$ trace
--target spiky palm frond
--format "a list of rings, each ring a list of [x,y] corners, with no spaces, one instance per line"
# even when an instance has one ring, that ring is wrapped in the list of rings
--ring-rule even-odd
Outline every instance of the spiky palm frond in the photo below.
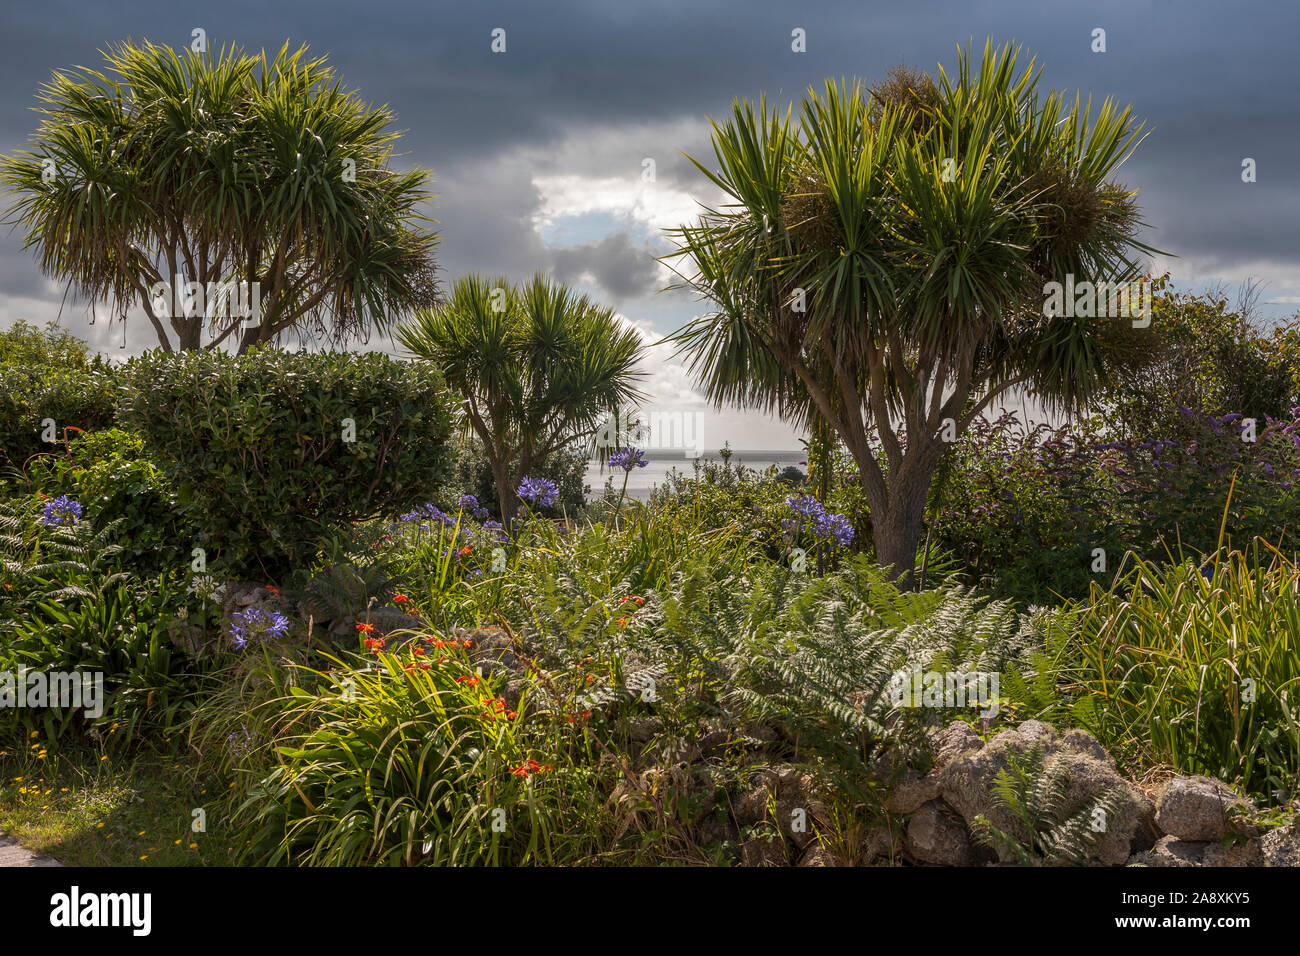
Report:
[[[564,446],[587,441],[603,422],[603,414],[644,397],[637,386],[644,373],[639,367],[642,348],[639,333],[619,321],[613,311],[539,274],[518,287],[503,277],[468,275],[456,281],[447,302],[421,312],[398,328],[397,338],[409,352],[438,366],[448,384],[465,395],[467,406],[465,427],[477,433],[494,468],[510,470],[508,488],[498,486],[503,516],[514,516],[514,487],[530,468]]]
[[[212,347],[233,337],[243,348],[293,328],[339,341],[387,328],[393,316],[436,301],[432,256],[438,238],[421,230],[428,172],[418,169],[398,173],[389,167],[396,139],[391,109],[370,107],[345,88],[324,57],[308,57],[307,47],[248,56],[235,47],[208,54],[127,42],[104,51],[105,68],[58,71],[39,93],[41,123],[29,146],[0,161],[0,179],[14,198],[5,221],[24,229],[26,247],[37,252],[42,270],[91,300],[114,302],[123,318],[133,308],[144,309],[164,349]],[[154,314],[154,287],[175,284],[177,274],[204,287],[242,280],[260,284],[262,324],[247,333],[224,301]]]

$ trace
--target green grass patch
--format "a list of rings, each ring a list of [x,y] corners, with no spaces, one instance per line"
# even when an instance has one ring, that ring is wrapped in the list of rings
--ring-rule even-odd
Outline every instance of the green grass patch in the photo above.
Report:
[[[234,858],[220,819],[211,811],[219,795],[209,789],[191,758],[146,751],[126,758],[94,747],[76,746],[53,752],[35,739],[0,744],[0,828],[29,850],[50,856],[68,866],[196,866],[228,864]],[[194,810],[207,807],[206,832],[193,833]]]

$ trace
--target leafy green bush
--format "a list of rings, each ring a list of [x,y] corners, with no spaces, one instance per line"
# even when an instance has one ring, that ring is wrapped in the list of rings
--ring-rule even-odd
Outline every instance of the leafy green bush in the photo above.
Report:
[[[697,459],[689,473],[674,469],[669,471],[666,481],[651,492],[646,507],[663,515],[664,519],[698,531],[729,529],[763,552],[770,560],[783,560],[791,544],[786,523],[794,515],[786,501],[791,497],[808,493],[807,488],[794,488],[775,465],[763,471],[732,463],[701,462]],[[606,500],[611,490],[616,500],[622,474],[621,469],[612,478],[613,485],[607,485]]]
[[[150,573],[181,569],[190,563],[189,544],[192,533],[185,530],[171,483],[148,457],[142,437],[116,428],[76,435],[67,444],[66,454],[43,456],[28,468],[29,484],[49,495],[68,494],[85,507],[85,518],[95,529],[113,528],[113,543],[121,547],[121,562],[129,568]]]
[[[55,441],[61,442],[69,435],[68,428],[89,430],[107,427],[114,422],[117,408],[117,384],[114,368],[98,356],[88,357],[85,342],[51,322],[44,331],[21,320],[0,334],[0,379],[5,385],[0,391],[0,468],[21,469],[31,456],[60,450],[58,445],[43,440],[46,419],[53,420]]]
[[[968,582],[1023,605],[1045,605],[1086,595],[1093,580],[1108,585],[1111,574],[1093,571],[1094,549],[1103,549],[1116,564],[1127,548],[1140,548],[1147,542],[1136,540],[1138,527],[1136,501],[1124,499],[1118,476],[1106,468],[1094,449],[1103,442],[1095,421],[1053,431],[1044,424],[1029,430],[1011,412],[991,422],[979,417],[951,452],[939,490],[939,505],[930,520],[934,546],[955,555]]]
[[[120,547],[112,543],[117,533],[112,526],[96,530],[88,520],[49,528],[42,519],[42,500],[33,497],[0,504],[0,592],[6,596],[0,618],[0,671],[14,673],[20,668],[49,672],[101,672],[104,676],[104,711],[97,725],[121,724],[118,739],[133,740],[147,728],[168,733],[187,719],[195,688],[194,669],[170,640],[168,624],[183,598],[172,578],[164,575],[152,580],[133,576],[119,569]],[[0,708],[0,734],[39,727],[51,741],[85,726],[84,713],[69,710]]]
[[[1239,414],[1204,416],[1183,407],[1178,439],[1156,435],[1114,440],[1099,417],[1053,430],[1043,425],[1027,430],[1011,412],[992,423],[979,418],[953,450],[931,526],[936,546],[958,557],[970,582],[1025,605],[1086,598],[1092,585],[1108,586],[1124,554],[1130,550],[1148,560],[1179,559],[1184,552],[1211,554],[1219,548],[1221,532],[1227,542],[1245,542],[1258,535],[1284,545],[1283,536],[1300,524],[1300,415],[1258,421],[1252,442]]]
[[[301,566],[350,523],[432,495],[444,480],[450,461],[451,403],[438,374],[422,365],[398,362],[381,354],[297,353],[263,348],[238,357],[218,352],[150,353],[131,362],[124,374],[131,386],[123,414],[146,438],[148,449],[176,485],[180,509],[199,534],[196,541],[226,574],[249,573],[258,568],[271,578]]]
[[[1198,418],[1231,410],[1261,420],[1284,418],[1300,398],[1300,328],[1294,320],[1263,331],[1253,317],[1253,305],[1248,301],[1231,311],[1226,300],[1210,296],[1167,293],[1155,296],[1144,363],[1112,384],[1106,397],[1106,419],[1120,439],[1164,438],[1174,440],[1195,438],[1188,427]],[[1190,420],[1179,409],[1188,408],[1196,415]]]

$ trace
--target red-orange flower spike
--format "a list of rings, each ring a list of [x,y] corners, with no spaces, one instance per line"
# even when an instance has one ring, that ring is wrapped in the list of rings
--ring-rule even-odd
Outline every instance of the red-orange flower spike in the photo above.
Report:
[[[368,634],[373,632],[374,628],[373,623],[359,622],[355,625],[357,631]]]

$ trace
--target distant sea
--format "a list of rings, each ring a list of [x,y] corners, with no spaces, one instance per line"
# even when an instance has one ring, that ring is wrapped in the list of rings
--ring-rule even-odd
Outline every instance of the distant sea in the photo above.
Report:
[[[628,479],[627,493],[630,498],[646,499],[654,487],[664,484],[670,471],[674,468],[688,478],[694,474],[694,459],[685,456],[682,451],[646,451],[649,463],[646,467],[633,469]],[[732,467],[740,465],[761,471],[773,465],[783,468],[793,466],[807,473],[804,451],[760,450],[734,450],[731,459]],[[597,460],[588,462],[585,481],[592,488],[589,497],[597,497],[602,493],[607,478],[613,476],[615,492],[621,487],[624,473],[621,469],[612,471],[608,468],[602,473]],[[701,466],[709,461],[721,463],[722,459],[716,451],[698,456]]]

